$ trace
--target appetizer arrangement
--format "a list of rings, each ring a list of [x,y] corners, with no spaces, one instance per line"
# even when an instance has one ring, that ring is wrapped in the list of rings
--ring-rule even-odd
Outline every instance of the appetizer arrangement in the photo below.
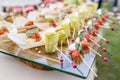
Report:
[[[109,58],[105,57],[97,51],[99,49],[106,53],[108,53],[111,57],[112,55],[107,49],[107,48],[101,46],[101,40],[104,40],[106,44],[112,44],[109,40],[105,39],[102,35],[103,31],[109,29],[112,31],[116,31],[117,30],[113,27],[109,26],[109,24],[118,25],[120,24],[118,23],[113,22],[113,17],[115,21],[116,20],[118,19],[113,15],[115,14],[110,14],[105,10],[101,9],[97,11],[97,4],[95,3],[91,3],[87,4],[80,1],[78,2],[74,2],[78,0],[76,0],[72,2],[69,2],[72,0],[65,0],[65,2],[45,3],[44,2],[44,7],[41,7],[37,10],[28,12],[24,15],[22,14],[16,15],[15,13],[9,14],[4,13],[0,13],[0,42],[1,40],[0,46],[1,52],[4,53],[3,51],[11,53],[15,56],[18,56],[30,59],[31,60],[38,62],[44,66],[45,64],[49,65],[55,69],[60,71],[64,70],[65,73],[73,74],[80,77],[86,78],[90,69],[95,76],[95,77],[99,77],[96,73],[91,67],[95,57],[95,55],[98,55],[103,61],[108,63],[114,66],[108,59]],[[81,69],[81,67],[84,68],[85,66],[85,70]]]

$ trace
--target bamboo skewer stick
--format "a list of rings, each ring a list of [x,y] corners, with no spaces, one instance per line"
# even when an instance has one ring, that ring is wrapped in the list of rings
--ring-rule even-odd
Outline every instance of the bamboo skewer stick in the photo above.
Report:
[[[2,41],[1,42],[1,43],[8,42],[12,40],[4,40]]]
[[[91,39],[90,39],[93,43],[99,47],[101,47],[98,43]]]
[[[61,41],[61,50],[62,52],[62,47],[63,41]]]
[[[93,43],[99,47],[101,47],[98,43],[91,39],[90,39]],[[87,41],[85,38],[83,39],[86,41]]]
[[[72,35],[73,40],[75,37],[75,27]]]
[[[103,56],[90,47],[88,48],[91,50],[99,56],[101,57]]]
[[[67,34],[66,36],[67,41],[68,47],[69,45],[69,40]]]
[[[16,55],[18,55],[21,49],[22,48],[18,48],[15,54]]]
[[[80,56],[84,64],[88,65],[87,66],[96,77],[98,77],[98,76],[88,64],[80,54]]]
[[[110,29],[109,25],[108,27],[102,26],[101,26],[99,27]]]
[[[96,35],[105,41],[107,39],[104,38],[100,35],[96,33],[95,32]]]
[[[61,69],[63,69],[63,61],[64,61],[62,57],[61,58],[60,60],[61,64]],[[63,41],[61,41],[61,52],[62,50],[62,45]]]

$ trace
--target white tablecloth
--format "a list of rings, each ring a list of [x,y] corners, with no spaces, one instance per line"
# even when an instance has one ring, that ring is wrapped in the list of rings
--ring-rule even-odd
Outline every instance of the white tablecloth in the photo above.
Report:
[[[0,53],[0,80],[83,80],[81,79],[76,77],[63,73],[56,71],[45,71],[34,69],[18,61],[17,61],[13,58],[6,55]],[[93,75],[90,75],[89,79],[86,80],[93,80]]]

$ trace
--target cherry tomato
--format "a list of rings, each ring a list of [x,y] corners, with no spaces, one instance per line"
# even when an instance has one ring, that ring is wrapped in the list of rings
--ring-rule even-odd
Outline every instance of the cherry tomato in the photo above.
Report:
[[[73,63],[75,64],[72,64],[73,68],[77,68],[77,64]]]
[[[60,62],[63,62],[65,60],[62,58],[60,58]]]
[[[109,18],[109,14],[107,13],[106,12],[103,16],[105,17],[103,18]]]
[[[111,27],[110,30],[113,31],[116,29],[113,27]]]
[[[102,19],[98,19],[97,22],[99,25],[103,25],[104,21]]]
[[[80,54],[78,50],[74,50],[71,55],[72,55],[73,58],[80,58]]]
[[[109,58],[105,57],[103,58],[104,62],[107,62],[109,60],[107,59]]]
[[[104,22],[106,22],[106,20],[104,16],[102,18],[103,23]]]
[[[105,48],[101,49],[104,51],[102,52],[107,52],[107,49]]]
[[[81,43],[83,50],[88,50],[89,48],[89,43],[86,41],[81,41]]]
[[[105,41],[107,44],[111,42],[109,40],[105,40]]]
[[[93,23],[94,28],[98,30],[100,27],[99,23],[95,22],[96,23]]]
[[[89,33],[86,33],[82,36],[89,42],[91,41],[90,37],[91,39],[91,35]]]
[[[92,36],[97,36],[98,32],[98,30],[94,29],[92,33]]]

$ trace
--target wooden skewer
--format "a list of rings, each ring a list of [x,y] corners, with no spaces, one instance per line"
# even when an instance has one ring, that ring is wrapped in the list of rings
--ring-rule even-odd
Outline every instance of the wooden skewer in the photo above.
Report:
[[[104,19],[106,20],[111,23],[112,23],[112,21],[108,19]]]
[[[73,62],[60,50],[56,47],[54,48],[61,53],[71,64]]]
[[[67,41],[68,47],[69,45],[69,40],[67,34],[66,36]]]
[[[94,41],[95,40],[90,39],[91,41],[99,47],[101,47],[99,44]],[[86,41],[87,41],[85,38],[83,39]]]
[[[95,32],[96,35],[105,41],[107,39],[104,38],[100,35],[96,33]]]
[[[75,38],[75,27],[73,33],[72,38]]]
[[[15,54],[16,55],[18,55],[21,49],[22,48],[18,48]]]
[[[98,76],[88,64],[80,54],[80,56],[84,64],[88,65],[87,66],[96,77],[98,77]]]
[[[63,60],[61,63],[61,69],[63,69]],[[63,41],[61,41],[61,52],[62,50],[62,45]],[[62,57],[61,56],[61,58],[62,58]]]
[[[3,40],[1,43],[12,41],[10,40]]]
[[[99,56],[101,57],[103,56],[96,51],[90,47],[88,48],[91,50]]]
[[[98,43],[91,39],[90,39],[93,43],[99,47],[101,47]]]
[[[63,41],[61,41],[61,50],[62,52],[62,47]]]
[[[99,27],[106,28],[110,29],[109,25],[108,27],[102,26]]]

